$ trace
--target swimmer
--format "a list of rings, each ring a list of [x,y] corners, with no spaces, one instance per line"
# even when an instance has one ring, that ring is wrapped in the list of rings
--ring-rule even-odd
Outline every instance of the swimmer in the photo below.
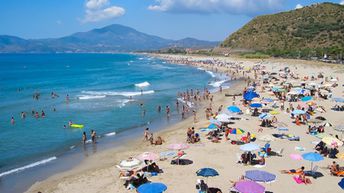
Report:
[[[14,125],[15,124],[15,120],[13,116],[11,118],[11,124]]]
[[[86,144],[87,139],[86,132],[83,132],[82,138],[83,144]]]

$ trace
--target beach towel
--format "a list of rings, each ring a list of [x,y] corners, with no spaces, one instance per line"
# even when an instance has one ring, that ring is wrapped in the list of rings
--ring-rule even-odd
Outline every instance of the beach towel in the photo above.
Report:
[[[340,171],[336,173],[336,176],[344,176],[344,171]]]
[[[304,184],[304,182],[298,177],[294,176],[293,178],[296,183],[299,184]]]

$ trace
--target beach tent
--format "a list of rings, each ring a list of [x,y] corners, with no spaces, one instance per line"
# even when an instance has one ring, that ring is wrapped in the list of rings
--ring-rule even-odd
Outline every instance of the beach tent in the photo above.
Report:
[[[146,183],[141,185],[137,188],[137,192],[140,193],[161,193],[167,190],[167,186],[165,184],[161,183]]]
[[[248,181],[244,180],[246,181],[240,181],[236,183],[235,184],[234,188],[241,193],[264,193],[265,191],[265,187],[253,181]]]
[[[257,170],[250,170],[245,172],[245,178],[249,179],[256,182],[270,182],[275,181],[276,177],[277,176],[273,174],[265,171]]]

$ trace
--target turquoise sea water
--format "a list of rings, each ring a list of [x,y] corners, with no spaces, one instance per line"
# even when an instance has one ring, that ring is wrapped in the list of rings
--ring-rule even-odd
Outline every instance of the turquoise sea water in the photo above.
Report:
[[[198,69],[183,65],[170,64],[158,59],[147,56],[126,54],[8,54],[0,56],[0,174],[0,178],[18,172],[18,168],[34,166],[57,159],[61,155],[80,145],[83,130],[89,136],[91,128],[96,130],[98,136],[105,138],[111,136],[115,141],[118,134],[128,132],[128,136],[133,128],[143,127],[166,118],[164,113],[158,113],[156,109],[159,104],[164,108],[167,104],[171,107],[173,114],[177,114],[175,107],[176,96],[177,92],[192,88],[202,90],[205,86],[214,85],[214,74]],[[84,129],[72,129],[68,127],[68,120],[75,123],[85,125]],[[42,109],[47,115],[43,118],[35,118],[30,112],[37,111],[41,115]],[[32,97],[36,92],[40,95],[38,101]],[[26,119],[21,119],[21,112],[26,112]],[[51,98],[51,92],[56,93],[59,97]],[[15,123],[11,124],[11,116],[15,117]],[[68,93],[70,102],[65,101]],[[145,116],[141,115],[144,108],[146,112]],[[98,139],[100,145],[103,139]],[[142,85],[149,85],[144,87],[138,87]]]

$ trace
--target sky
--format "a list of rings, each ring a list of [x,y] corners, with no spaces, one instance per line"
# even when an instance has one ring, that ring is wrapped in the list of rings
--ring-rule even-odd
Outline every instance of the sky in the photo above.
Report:
[[[275,13],[299,8],[316,3],[326,2],[320,0],[0,0],[0,35],[13,35],[28,39],[47,38],[53,38],[66,36],[76,32],[88,31],[95,28],[100,28],[112,24],[120,24],[132,27],[142,32],[174,40],[190,37],[207,40],[221,41],[258,15]],[[325,0],[327,2],[340,3],[344,5],[344,0]]]

